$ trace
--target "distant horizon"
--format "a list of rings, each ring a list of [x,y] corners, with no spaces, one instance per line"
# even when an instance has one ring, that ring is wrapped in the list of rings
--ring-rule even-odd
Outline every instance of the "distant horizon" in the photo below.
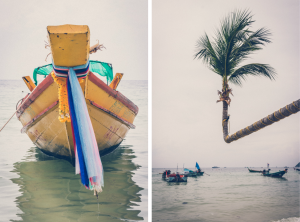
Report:
[[[267,166],[253,166],[237,167],[220,167],[216,166],[219,168],[267,168]],[[166,169],[164,168],[173,169],[177,169],[177,167],[161,167],[157,168],[151,168],[154,169]],[[270,166],[272,167],[269,166],[269,168],[284,168],[287,166],[272,166],[274,167]],[[183,167],[189,169],[195,168],[196,167]],[[288,166],[286,167],[292,168],[296,167],[294,166]],[[213,168],[211,167],[199,167],[202,168]],[[182,167],[178,167],[178,169],[182,169]]]

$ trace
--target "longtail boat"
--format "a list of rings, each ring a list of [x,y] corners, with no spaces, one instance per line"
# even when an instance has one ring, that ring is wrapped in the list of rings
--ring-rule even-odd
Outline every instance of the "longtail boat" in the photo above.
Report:
[[[165,179],[166,179],[167,182],[187,182],[187,178],[189,178],[183,174],[177,173],[170,173],[172,174],[168,174]]]
[[[74,137],[72,134],[72,129],[64,90],[64,84],[59,75],[66,75],[62,67],[77,67],[76,74],[82,90],[94,132],[100,155],[106,154],[112,151],[121,144],[130,129],[134,129],[133,121],[138,113],[138,107],[126,97],[116,90],[123,74],[117,73],[113,79],[112,64],[89,60],[89,55],[102,48],[100,44],[90,46],[90,34],[88,26],[84,25],[63,25],[59,26],[48,26],[47,28],[49,43],[51,50],[53,60],[52,64],[35,68],[33,77],[35,84],[29,76],[22,77],[31,92],[23,98],[17,106],[17,117],[23,126],[21,132],[26,133],[31,140],[40,150],[49,155],[69,160],[74,163],[75,154],[74,151]],[[44,80],[37,84],[36,77],[37,74],[45,75]],[[104,82],[97,75],[106,76],[108,80]],[[80,74],[86,72],[86,76],[80,76]]]
[[[262,174],[263,176],[272,177],[281,178],[286,172],[287,174],[287,169],[283,170],[285,171],[274,172],[276,173],[263,172]]]
[[[198,174],[194,171],[190,170],[186,168],[184,170],[184,175],[187,177],[196,177],[197,175]]]
[[[248,168],[249,172],[254,173],[263,173],[263,171],[261,170],[253,170]],[[268,172],[272,169],[268,169],[267,172]]]

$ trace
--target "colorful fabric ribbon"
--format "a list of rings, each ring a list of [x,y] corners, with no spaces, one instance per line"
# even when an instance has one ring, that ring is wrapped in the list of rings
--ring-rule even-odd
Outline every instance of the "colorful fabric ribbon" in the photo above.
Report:
[[[77,77],[77,78],[81,78],[86,76],[88,74],[89,70],[89,68],[90,62],[87,62],[86,64],[74,67],[72,67]],[[67,67],[55,66],[54,63],[52,63],[54,72],[55,72],[55,75],[59,77],[67,78],[69,73],[69,67]]]
[[[103,169],[96,140],[94,131],[92,126],[84,96],[78,80],[78,78],[83,77],[83,73],[81,68],[75,67],[59,67],[59,69],[53,65],[55,73],[60,72],[61,77],[66,76],[67,78],[67,86],[68,100],[71,120],[73,139],[75,156],[75,160],[76,174],[81,174],[81,182],[87,189],[94,190],[101,192],[104,185],[103,173]],[[88,62],[85,66],[85,69],[88,73]],[[77,68],[78,74],[73,68]],[[67,69],[67,74],[64,73]]]

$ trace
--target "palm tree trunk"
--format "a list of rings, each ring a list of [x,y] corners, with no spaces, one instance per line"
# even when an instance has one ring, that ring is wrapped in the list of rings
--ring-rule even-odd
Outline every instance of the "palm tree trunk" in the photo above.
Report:
[[[223,136],[223,137],[226,142],[226,136],[228,136],[228,121],[225,120],[228,118],[228,105],[226,101],[223,101],[223,111],[222,120]]]
[[[259,130],[267,126],[279,121],[284,118],[296,113],[300,111],[300,99],[299,99],[271,114],[264,118],[263,118],[251,125],[246,127],[247,128],[242,129],[231,135],[228,135],[228,121],[225,121],[227,118],[228,107],[227,103],[223,101],[223,123],[222,121],[223,127],[223,136],[226,143],[230,143],[241,138]]]

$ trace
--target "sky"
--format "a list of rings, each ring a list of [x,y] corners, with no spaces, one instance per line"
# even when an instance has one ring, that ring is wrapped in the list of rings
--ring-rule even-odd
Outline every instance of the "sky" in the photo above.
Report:
[[[0,79],[21,80],[21,76],[32,76],[34,68],[51,63],[51,56],[45,61],[46,57],[50,50],[45,48],[45,41],[47,41],[47,26],[68,24],[83,25],[88,25],[90,29],[90,39],[91,45],[97,44],[97,40],[107,48],[103,50],[91,55],[89,59],[112,63],[114,74],[118,72],[124,73],[123,80],[148,80],[148,55],[147,51],[148,47],[148,2],[145,0],[87,0],[83,1],[75,0],[53,0],[49,1],[31,0],[27,1],[17,0],[13,1],[1,1],[0,14],[0,49],[1,66],[2,70],[0,75]]]
[[[230,135],[248,126],[300,98],[299,97],[299,0],[282,1],[278,0],[254,0],[250,1],[230,0],[188,0],[184,1],[174,0],[153,0],[152,17],[152,128],[152,168],[168,168],[185,167],[194,168],[196,161],[202,167],[266,167],[268,162],[273,167],[295,166],[299,161],[299,113],[293,115],[250,135],[229,144],[224,143],[222,129],[222,103],[215,103],[218,99],[217,91],[222,89],[221,77],[209,70],[201,60],[194,59],[197,40],[206,32],[212,39],[224,17],[236,9],[247,9],[252,12],[255,22],[252,26],[252,31],[264,27],[270,29],[272,36],[272,43],[266,45],[264,49],[252,55],[246,63],[258,62],[271,65],[278,74],[275,81],[260,77],[250,77],[243,83],[242,87],[230,84],[233,91],[232,101],[229,108],[230,120]]]

